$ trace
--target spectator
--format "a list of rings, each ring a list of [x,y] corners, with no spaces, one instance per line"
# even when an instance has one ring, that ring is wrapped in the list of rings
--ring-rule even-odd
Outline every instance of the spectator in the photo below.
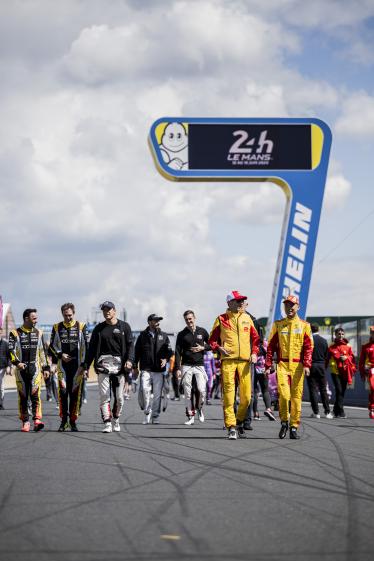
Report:
[[[374,326],[370,326],[369,330],[370,334],[369,342],[362,346],[361,349],[359,363],[359,369],[362,380],[367,379],[369,387],[369,402],[368,400],[369,417],[374,420]]]
[[[326,363],[330,368],[332,380],[335,388],[335,401],[333,410],[335,418],[346,418],[344,407],[344,397],[347,386],[351,386],[356,369],[355,361],[352,349],[345,337],[345,333],[343,328],[339,327],[334,330],[335,340],[328,350],[328,357]]]
[[[319,325],[314,323],[311,327],[314,344],[310,374],[307,378],[307,382],[308,386],[312,411],[311,418],[320,418],[318,400],[318,389],[320,394],[322,403],[324,410],[325,418],[331,419],[334,417],[330,411],[329,399],[327,393],[326,364],[328,356],[328,343],[323,337],[319,335]]]
[[[11,362],[10,358],[8,342],[2,336],[2,331],[0,328],[0,410],[4,409],[5,384],[4,379],[5,375],[11,375]]]

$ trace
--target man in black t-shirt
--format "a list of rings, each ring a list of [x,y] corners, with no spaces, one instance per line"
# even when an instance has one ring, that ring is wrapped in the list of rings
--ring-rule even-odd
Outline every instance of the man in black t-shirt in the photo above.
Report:
[[[207,377],[204,366],[204,351],[209,350],[210,347],[208,343],[209,335],[205,329],[196,325],[196,319],[193,310],[188,310],[183,314],[186,324],[186,328],[178,333],[176,342],[175,357],[175,367],[178,377],[182,376],[182,383],[187,404],[186,411],[187,418],[186,425],[190,425],[194,424],[195,410],[195,405],[197,410],[200,422],[204,422],[203,405],[205,401]],[[192,394],[193,381],[195,380],[197,392],[196,398],[196,404],[192,404],[191,400]]]
[[[129,372],[133,366],[134,356],[134,346],[132,333],[129,324],[117,318],[114,304],[106,300],[101,306],[105,321],[95,326],[89,344],[87,364],[87,371],[94,360],[94,367],[98,377],[101,413],[104,424],[103,432],[108,433],[113,431],[120,432],[119,418],[123,407],[124,400],[123,396],[125,379],[125,372]],[[111,393],[115,396],[112,410],[110,401]]]

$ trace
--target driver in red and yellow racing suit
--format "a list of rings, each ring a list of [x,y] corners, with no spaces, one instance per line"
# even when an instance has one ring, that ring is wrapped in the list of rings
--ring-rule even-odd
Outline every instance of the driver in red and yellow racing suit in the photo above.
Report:
[[[296,296],[290,295],[283,301],[285,306],[286,318],[274,322],[270,333],[265,364],[266,368],[266,374],[269,375],[274,352],[277,356],[277,378],[279,398],[279,411],[281,422],[281,429],[279,433],[279,438],[285,438],[290,422],[290,439],[299,439],[300,437],[297,431],[300,422],[304,375],[309,375],[312,361],[313,341],[310,324],[300,319],[297,313],[299,309],[299,301]],[[289,405],[291,401],[291,410],[289,419]]]
[[[228,431],[228,438],[234,440],[238,437],[245,437],[243,424],[251,398],[251,376],[250,363],[256,363],[259,349],[259,336],[250,316],[245,310],[247,297],[233,290],[227,297],[228,311],[216,318],[208,341],[212,350],[220,352],[221,356],[221,371],[223,395],[224,423]],[[235,378],[237,374],[239,381],[239,393],[240,401],[236,417],[234,412],[235,390]]]

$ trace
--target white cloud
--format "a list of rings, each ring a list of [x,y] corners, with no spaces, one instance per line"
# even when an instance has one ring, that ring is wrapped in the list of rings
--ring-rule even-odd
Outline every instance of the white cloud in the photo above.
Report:
[[[374,97],[363,91],[359,91],[352,94],[345,99],[342,105],[342,111],[335,125],[336,131],[341,134],[359,137],[370,137],[374,136]]]
[[[344,207],[349,196],[351,192],[352,187],[350,182],[341,174],[335,174],[333,175],[329,175],[327,179],[324,197],[324,209],[329,210],[334,210]]]
[[[138,2],[82,2],[63,2],[55,15],[47,8],[51,3],[34,0],[32,15],[27,3],[17,3],[18,9],[6,7],[14,40],[3,22],[3,67],[11,80],[4,80],[0,94],[0,175],[2,232],[13,233],[0,247],[1,273],[1,290],[15,299],[14,308],[35,303],[49,322],[55,319],[61,300],[74,299],[84,318],[101,301],[108,298],[127,308],[134,327],[141,327],[148,312],[165,313],[165,327],[179,326],[181,312],[188,307],[196,308],[202,322],[209,326],[213,316],[224,309],[224,295],[234,287],[249,293],[256,314],[267,312],[275,266],[275,249],[263,254],[263,247],[277,246],[279,237],[274,225],[280,225],[285,202],[283,192],[273,185],[183,185],[166,182],[156,171],[146,142],[151,122],[162,115],[219,116],[273,116],[312,115],[335,108],[341,95],[331,82],[313,82],[287,64],[287,53],[300,57],[302,40],[295,27],[287,27],[279,13],[296,9],[294,0],[273,3],[273,15],[263,1],[261,10],[247,10],[257,2],[164,1],[147,3],[147,17]],[[344,169],[332,172],[326,189],[325,208],[333,208],[345,202],[351,189]],[[347,99],[337,130],[345,133],[344,119],[354,111]],[[304,25],[316,25],[312,10],[305,15]],[[226,250],[228,238],[241,241],[230,245],[230,253]],[[57,34],[57,21],[64,21]],[[34,51],[26,51],[34,41]]]

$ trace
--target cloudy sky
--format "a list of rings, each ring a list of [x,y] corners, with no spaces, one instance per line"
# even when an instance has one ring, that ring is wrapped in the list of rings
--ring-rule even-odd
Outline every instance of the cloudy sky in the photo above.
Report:
[[[373,240],[374,78],[374,1],[370,0],[190,0],[17,0],[0,3],[0,48],[1,66],[0,99],[0,190],[1,196],[0,291],[4,300],[11,303],[18,322],[25,307],[37,306],[42,324],[59,319],[59,305],[67,300],[75,302],[80,319],[94,318],[94,309],[105,299],[113,300],[119,309],[126,308],[132,328],[143,327],[150,312],[165,314],[164,328],[177,331],[182,325],[181,315],[186,308],[195,308],[200,324],[210,328],[215,316],[225,309],[225,293],[236,288],[249,296],[250,310],[259,317],[268,314],[285,199],[281,189],[272,185],[177,184],[166,181],[155,169],[146,140],[152,121],[163,116],[214,117],[317,117],[327,121],[333,132],[333,146],[307,313],[315,315],[374,314],[373,265]]]

